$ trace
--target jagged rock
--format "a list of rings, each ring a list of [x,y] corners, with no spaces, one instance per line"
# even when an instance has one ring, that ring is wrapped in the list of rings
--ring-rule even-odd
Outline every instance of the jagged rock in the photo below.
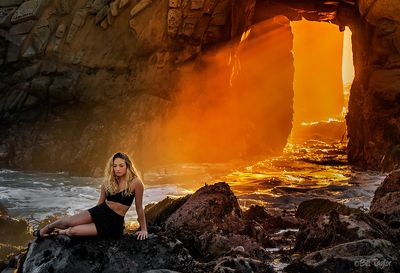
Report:
[[[296,217],[292,213],[284,211],[280,211],[273,213],[268,213],[263,206],[253,205],[246,211],[243,214],[244,219],[252,222],[256,222],[262,225],[266,230],[271,230],[293,228],[297,228],[305,222],[300,219],[294,218]]]
[[[342,215],[333,209],[329,214],[320,215],[318,219],[313,219],[305,225],[301,227],[297,235],[295,249],[297,251],[313,251],[351,241],[363,239],[386,239],[395,242],[395,236],[385,224],[361,212],[348,215]]]
[[[8,211],[6,207],[1,203],[0,204],[0,217],[7,216],[8,216]],[[2,144],[0,149],[1,153],[7,153],[8,149],[5,144]]]
[[[32,29],[36,22],[35,20],[29,20],[12,26],[9,31],[9,35],[16,35],[25,34],[29,33]]]
[[[199,273],[220,272],[243,272],[265,273],[274,272],[266,260],[258,260],[232,253],[232,254],[207,263],[203,263],[195,261],[181,242],[169,236],[162,236],[151,234],[146,241],[137,241],[136,236],[126,235],[120,240],[102,240],[91,238],[69,238],[65,236],[51,237],[36,240],[30,245],[23,264],[19,269],[26,273],[34,272],[38,273],[51,271],[58,272],[100,272],[104,273],[111,272],[137,272],[158,273],[189,272]]]
[[[391,172],[377,189],[373,198],[370,209],[370,213],[372,216],[385,221],[391,228],[400,229],[400,169],[395,171]]]
[[[17,9],[16,7],[7,7],[5,8],[0,8],[0,27],[7,28],[11,26],[11,19],[13,15]]]
[[[14,219],[3,214],[0,218],[0,244],[9,244],[17,246],[25,246],[32,237],[30,234],[30,228],[28,223],[26,220],[18,219]]]
[[[304,257],[294,261],[289,266],[285,268],[285,272],[291,273],[320,272],[362,273],[385,272],[400,272],[400,256],[397,247],[390,242],[385,240],[375,239],[376,240],[365,239],[357,241],[341,244],[330,248],[314,252],[309,254]]]
[[[191,195],[186,195],[186,196],[175,199],[168,197],[157,203],[153,204],[146,205],[145,209],[146,221],[149,226],[154,226],[152,225],[160,226],[164,225],[166,219],[180,207],[184,204]]]
[[[14,24],[32,19],[38,19],[39,16],[42,9],[42,6],[44,2],[43,0],[28,0],[30,1],[23,2],[18,8],[11,18],[11,22]]]
[[[135,16],[151,4],[152,4],[152,0],[140,0],[140,2],[139,2],[132,8],[130,12],[130,16],[133,17]]]
[[[38,273],[51,271],[60,272],[133,272],[142,272],[153,269],[166,269],[187,272],[192,272],[195,266],[195,262],[184,247],[178,240],[174,239],[150,234],[146,241],[137,241],[136,236],[126,235],[120,240],[107,241],[109,240],[70,238],[65,236],[51,237],[41,240],[35,240],[30,246],[23,267],[23,272],[27,273],[32,272]]]
[[[2,0],[0,3],[0,7],[7,7],[14,6],[18,6],[25,0]]]
[[[216,227],[228,229],[236,229],[241,227],[235,226],[236,222],[242,215],[237,199],[227,184],[223,182],[220,182],[213,185],[206,185],[197,191],[180,207],[169,217],[165,223],[167,229],[176,230],[184,229],[187,230],[200,230],[203,232],[215,229]]]
[[[214,262],[208,263],[208,267],[203,267],[206,269],[205,272],[222,273],[235,272],[239,273],[252,272],[257,272],[270,273],[275,272],[270,265],[265,262],[267,261],[261,261],[249,258],[239,257],[223,257]]]
[[[303,201],[298,207],[296,213],[296,217],[307,220],[311,220],[318,217],[323,214],[329,213],[330,211],[335,210],[344,215],[349,215],[352,213],[357,213],[361,211],[357,209],[350,208],[342,204],[325,199],[316,198],[309,200]]]

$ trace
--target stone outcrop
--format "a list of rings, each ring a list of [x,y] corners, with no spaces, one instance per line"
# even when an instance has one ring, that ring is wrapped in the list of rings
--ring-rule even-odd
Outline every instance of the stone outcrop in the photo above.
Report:
[[[277,213],[268,212],[262,206],[255,206],[246,211],[241,211],[236,198],[226,183],[221,182],[213,185],[206,185],[193,194],[177,199],[168,198],[158,203],[147,206],[145,212],[148,216],[150,235],[146,241],[137,241],[136,235],[126,234],[119,240],[103,240],[95,238],[72,238],[52,235],[34,240],[27,251],[19,254],[6,263],[0,263],[0,269],[12,271],[18,268],[24,272],[46,272],[50,271],[65,272],[78,271],[93,272],[224,272],[274,272],[271,266],[272,261],[279,260],[289,264],[284,272],[363,272],[397,272],[400,267],[400,254],[398,250],[399,240],[385,223],[366,214],[347,209],[331,201],[318,199],[304,202],[299,209],[301,216],[306,218],[295,221],[287,212]],[[319,212],[314,208],[308,208],[317,204],[324,204]],[[295,227],[300,227],[295,244],[291,238],[297,233]],[[276,252],[268,251],[268,247],[278,248]]]
[[[306,272],[360,272],[358,273],[365,272],[367,273],[372,272],[396,272],[400,270],[400,256],[397,247],[390,242],[385,240],[375,239],[366,239],[342,244],[336,246],[311,253],[300,259],[294,262],[285,268],[285,272],[295,273]]]
[[[391,228],[396,229],[400,229],[400,169],[395,171],[391,172],[377,189],[371,204],[370,213],[372,216],[382,220],[386,222]]]

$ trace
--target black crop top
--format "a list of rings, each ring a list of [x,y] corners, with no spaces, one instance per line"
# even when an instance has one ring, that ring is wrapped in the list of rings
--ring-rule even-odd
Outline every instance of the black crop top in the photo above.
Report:
[[[132,206],[131,205],[133,202],[135,196],[136,195],[132,194],[128,196],[123,196],[121,191],[117,193],[112,195],[108,192],[106,192],[106,200],[120,203],[121,204],[128,206]]]

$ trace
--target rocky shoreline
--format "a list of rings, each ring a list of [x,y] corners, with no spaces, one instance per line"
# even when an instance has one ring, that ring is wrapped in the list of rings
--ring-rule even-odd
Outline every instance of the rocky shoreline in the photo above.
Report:
[[[157,203],[146,206],[146,212],[150,236],[147,241],[137,241],[134,235],[126,233],[121,240],[99,240],[95,238],[71,238],[64,236],[52,236],[32,241],[27,250],[13,256],[6,262],[0,264],[1,273],[14,272],[109,272],[244,272],[400,272],[399,233],[400,205],[395,197],[400,193],[400,170],[391,172],[375,193],[370,212],[366,213],[326,199],[310,199],[300,204],[296,211],[267,211],[263,206],[253,206],[245,211],[241,209],[235,196],[227,184],[223,182],[204,186],[192,194],[177,199],[167,198]],[[6,230],[2,228],[2,238],[10,237]],[[3,215],[2,220],[7,218]]]

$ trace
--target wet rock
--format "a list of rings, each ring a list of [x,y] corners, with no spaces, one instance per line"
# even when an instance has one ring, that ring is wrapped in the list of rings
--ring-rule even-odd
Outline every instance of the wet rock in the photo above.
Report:
[[[292,212],[285,211],[279,210],[274,212],[274,211],[267,212],[263,206],[253,205],[246,211],[243,214],[244,219],[252,222],[256,222],[260,224],[267,230],[285,229],[292,228],[298,228],[302,224],[304,224],[304,221],[295,217]]]
[[[205,266],[205,272],[221,273],[236,272],[240,273],[251,272],[257,272],[270,273],[274,272],[271,266],[264,261],[255,260],[255,259],[240,257],[223,257],[214,262],[209,263],[208,266]]]
[[[291,273],[314,272],[341,272],[345,273],[349,272],[358,273],[387,272],[400,272],[400,255],[397,247],[390,242],[385,240],[377,239],[374,240],[368,239],[367,239],[341,244],[333,247],[311,253],[293,262],[287,267],[285,268],[285,272]]]
[[[0,204],[0,217],[4,216],[8,216],[8,211],[6,207],[1,203]],[[7,146],[6,148],[4,144],[2,144],[1,148],[1,152],[4,153],[6,152]]]
[[[3,214],[0,217],[0,244],[10,244],[16,246],[25,246],[32,237],[30,234],[30,226],[26,220],[19,219],[15,219]]]
[[[370,210],[370,214],[375,217],[384,221],[392,228],[399,229],[400,227],[400,169],[395,171],[391,172],[377,189],[371,204]]]
[[[312,251],[352,241],[363,239],[385,239],[394,242],[395,240],[395,236],[385,224],[364,213],[356,213],[348,215],[343,215],[334,210],[327,214],[323,214],[309,222],[305,225],[301,227],[297,235],[296,241],[295,250],[303,252],[308,251]]]
[[[143,272],[147,270],[166,269],[181,272],[192,272],[195,266],[195,262],[181,243],[175,239],[150,234],[148,239],[144,241],[137,241],[136,236],[126,235],[120,240],[106,240],[74,238],[69,238],[65,236],[51,237],[40,240],[36,240],[30,245],[25,262],[23,266],[23,272],[77,272]]]
[[[14,24],[32,19],[38,19],[39,16],[41,11],[44,0],[28,0],[30,1],[23,2],[18,8],[11,18],[11,22]]]
[[[167,229],[176,230],[184,229],[188,230],[192,229],[206,231],[214,229],[217,227],[225,229],[237,229],[241,227],[235,226],[236,223],[242,215],[237,199],[227,184],[223,182],[220,182],[213,185],[206,185],[197,191],[179,208],[169,217],[165,223]]]
[[[316,198],[314,199],[308,200],[301,203],[298,207],[296,213],[296,217],[307,220],[311,220],[318,217],[323,214],[328,213],[333,210],[335,210],[341,214],[345,215],[349,215],[352,213],[357,213],[361,211],[357,209],[350,208],[342,204],[325,199]]]
[[[146,205],[145,209],[146,221],[149,226],[163,226],[166,219],[180,207],[184,204],[191,195],[187,195],[176,199],[170,198],[172,197],[167,197],[161,201],[155,204]]]

